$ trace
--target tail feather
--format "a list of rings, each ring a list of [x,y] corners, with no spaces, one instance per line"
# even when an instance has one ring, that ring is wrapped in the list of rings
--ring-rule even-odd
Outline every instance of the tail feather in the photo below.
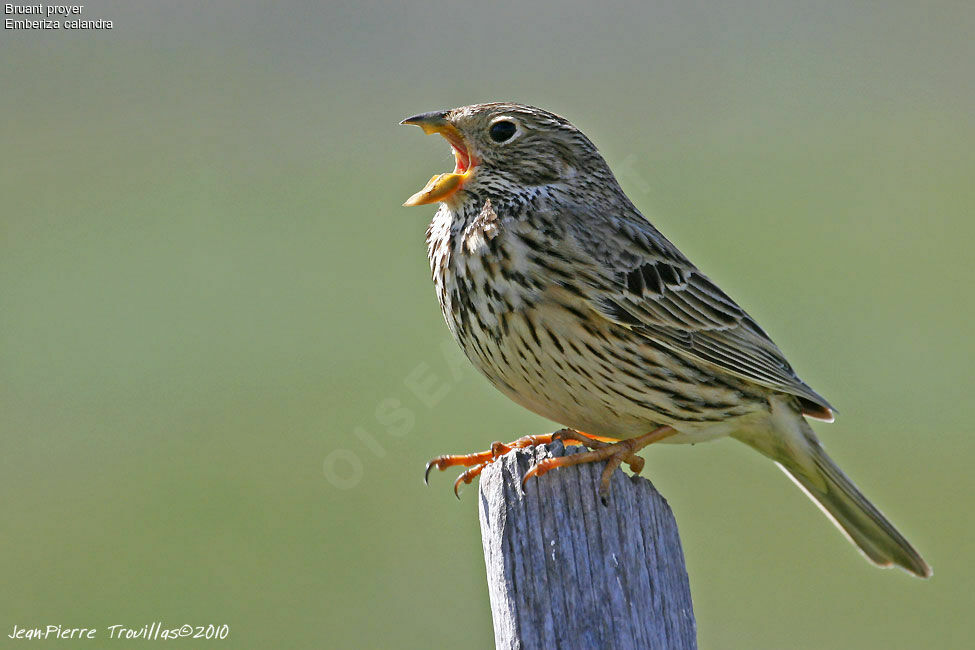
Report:
[[[809,477],[805,468],[789,467],[781,462],[776,463],[820,508],[851,542],[855,544],[870,561],[882,567],[896,565],[921,578],[932,576],[931,568],[914,548],[882,513],[874,506],[827,455],[818,442],[813,449],[815,453],[813,459],[819,474],[815,477]]]
[[[918,577],[925,578],[932,576],[931,568],[914,548],[893,525],[862,493],[827,454],[806,421],[800,416],[795,420],[799,425],[790,440],[779,439],[779,444],[769,445],[768,440],[742,439],[776,461],[777,465],[816,503],[824,513],[870,561],[881,567],[898,566]]]

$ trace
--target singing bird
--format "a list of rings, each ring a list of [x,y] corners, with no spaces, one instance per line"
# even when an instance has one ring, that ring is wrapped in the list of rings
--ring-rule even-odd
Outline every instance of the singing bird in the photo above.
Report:
[[[427,230],[428,258],[445,322],[470,361],[494,386],[521,406],[567,427],[555,434],[527,436],[509,444],[494,443],[489,452],[435,457],[426,468],[467,467],[454,484],[468,483],[489,463],[513,447],[533,446],[559,439],[586,445],[591,451],[538,462],[526,479],[565,465],[607,460],[599,491],[605,502],[612,472],[625,462],[638,473],[644,461],[634,453],[652,442],[693,443],[731,436],[775,461],[871,561],[880,566],[896,565],[921,578],[932,574],[922,557],[827,455],[806,418],[833,421],[834,407],[800,379],[762,327],[679,251],[634,207],[593,143],[564,118],[538,108],[512,103],[487,103],[416,115],[401,122],[445,137],[453,150],[455,169],[435,176],[403,205],[441,204]]]

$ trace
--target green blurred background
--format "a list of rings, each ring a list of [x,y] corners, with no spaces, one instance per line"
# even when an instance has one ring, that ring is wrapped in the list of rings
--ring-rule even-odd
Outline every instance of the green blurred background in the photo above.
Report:
[[[681,528],[703,648],[970,648],[973,627],[973,373],[975,149],[974,10],[970,2],[819,3],[715,2],[548,3],[182,2],[86,4],[85,17],[114,19],[113,32],[0,32],[0,495],[0,642],[14,626],[83,626],[228,623],[232,647],[489,647],[493,642],[473,487],[456,503],[446,475],[423,487],[422,466],[434,454],[482,449],[492,441],[555,428],[496,393],[451,347],[430,282],[422,235],[434,207],[405,209],[399,203],[452,163],[446,144],[395,124],[416,112],[500,99],[536,104],[567,116],[598,144],[636,205],[765,326],[806,380],[841,409],[837,423],[816,427],[834,457],[932,562],[936,576],[927,582],[870,567],[771,463],[733,441],[649,450],[647,474],[672,504]]]

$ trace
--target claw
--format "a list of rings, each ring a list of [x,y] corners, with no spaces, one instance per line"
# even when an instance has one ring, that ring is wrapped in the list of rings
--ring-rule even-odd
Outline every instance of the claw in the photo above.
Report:
[[[614,472],[619,467],[623,460],[623,456],[613,456],[608,459],[605,467],[602,472],[598,491],[598,495],[602,504],[608,507],[611,485],[611,479]]]
[[[641,436],[609,444],[599,440],[592,439],[571,430],[564,430],[553,434],[553,438],[562,440],[567,439],[580,441],[592,450],[574,455],[542,459],[527,471],[522,481],[523,490],[529,478],[541,476],[555,468],[606,460],[597,492],[603,505],[608,505],[611,478],[616,469],[624,462],[637,474],[643,469],[645,461],[635,453],[650,444],[674,434],[674,429],[664,426]]]
[[[462,483],[466,485],[470,484],[483,470],[490,463],[486,462],[470,467],[457,477],[454,483],[454,492],[456,497],[460,500],[459,492],[459,488]]]
[[[426,466],[424,478],[424,483],[429,486],[429,474],[434,467],[441,471],[450,466],[448,462],[451,458],[448,456],[438,456],[428,462]]]
[[[454,486],[454,493],[459,497],[460,484],[470,484],[482,471],[485,467],[513,449],[530,447],[551,442],[553,436],[549,435],[535,435],[525,436],[511,443],[493,442],[489,451],[463,455],[445,455],[436,457],[427,463],[424,476],[424,482],[429,485],[429,475],[434,467],[441,471],[453,466],[463,466],[467,468],[456,480]]]
[[[559,460],[555,458],[546,458],[535,463],[526,473],[522,480],[522,489],[524,489],[529,479],[535,477],[539,477],[545,474],[552,469],[557,466],[553,461]]]
[[[462,466],[468,468],[454,481],[454,493],[459,499],[460,485],[469,484],[489,465],[511,450],[539,446],[558,440],[571,444],[582,444],[592,450],[603,450],[600,459],[613,455],[607,448],[621,449],[609,443],[617,443],[616,439],[589,435],[569,429],[562,429],[552,434],[524,436],[510,443],[493,442],[489,451],[463,455],[445,455],[436,457],[427,463],[424,476],[424,482],[429,485],[429,475],[434,467],[441,471],[454,466]],[[523,490],[528,478],[540,476],[557,467],[585,462],[589,462],[592,451],[587,454],[579,454],[569,457],[544,459],[529,470],[522,482]],[[622,458],[637,472],[642,469],[643,461],[636,456]],[[577,460],[568,461],[570,457]]]

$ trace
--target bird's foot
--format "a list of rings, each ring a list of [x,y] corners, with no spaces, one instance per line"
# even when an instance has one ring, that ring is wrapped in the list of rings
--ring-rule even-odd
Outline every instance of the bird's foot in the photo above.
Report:
[[[598,493],[603,504],[607,504],[610,491],[610,480],[613,473],[624,461],[636,475],[644,468],[644,459],[636,455],[639,450],[651,444],[676,433],[670,426],[663,426],[641,436],[618,441],[611,444],[592,439],[583,443],[592,451],[566,456],[543,459],[537,463],[526,473],[522,482],[523,488],[529,478],[541,476],[555,468],[608,460],[602,473]],[[554,433],[555,439],[563,439],[564,431]]]
[[[462,466],[468,468],[459,475],[454,484],[455,495],[459,497],[460,484],[470,484],[486,467],[511,450],[538,446],[551,443],[555,440],[560,440],[567,444],[583,444],[592,449],[602,448],[609,445],[610,438],[596,438],[568,428],[550,434],[525,436],[509,443],[493,442],[489,451],[459,455],[444,455],[436,457],[427,463],[424,480],[428,482],[430,471],[435,467],[441,471],[454,466]]]

